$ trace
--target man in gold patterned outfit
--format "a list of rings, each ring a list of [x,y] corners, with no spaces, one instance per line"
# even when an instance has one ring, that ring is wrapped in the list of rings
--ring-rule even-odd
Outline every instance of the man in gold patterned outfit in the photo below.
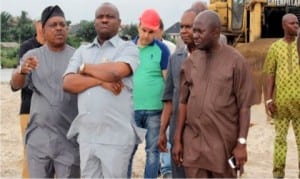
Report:
[[[293,14],[285,14],[282,19],[282,26],[284,30],[284,37],[275,42],[270,46],[264,66],[266,94],[265,103],[268,115],[274,118],[275,130],[274,155],[273,156],[273,176],[276,178],[283,178],[285,174],[284,169],[285,169],[285,165],[287,149],[287,143],[286,139],[290,122],[291,122],[295,135],[298,152],[299,169],[300,167],[300,68],[299,59],[297,51],[296,39],[299,26],[298,18]]]

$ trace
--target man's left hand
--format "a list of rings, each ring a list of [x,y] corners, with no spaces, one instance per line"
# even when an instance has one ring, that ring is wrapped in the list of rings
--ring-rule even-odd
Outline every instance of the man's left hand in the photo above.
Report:
[[[121,91],[124,86],[125,85],[121,82],[123,81],[118,81],[120,82],[103,82],[101,85],[102,87],[110,91],[115,95],[119,95]]]
[[[247,149],[246,144],[241,144],[237,142],[237,143],[232,153],[234,156],[236,160],[236,164],[238,169],[242,169],[244,164],[246,163],[247,159]],[[241,173],[242,175],[242,170]]]

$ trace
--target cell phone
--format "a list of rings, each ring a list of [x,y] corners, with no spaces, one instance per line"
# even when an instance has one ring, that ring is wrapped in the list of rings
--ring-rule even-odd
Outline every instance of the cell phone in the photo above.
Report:
[[[236,160],[234,156],[230,157],[230,159],[229,157],[228,162],[231,168],[235,169],[236,167]]]

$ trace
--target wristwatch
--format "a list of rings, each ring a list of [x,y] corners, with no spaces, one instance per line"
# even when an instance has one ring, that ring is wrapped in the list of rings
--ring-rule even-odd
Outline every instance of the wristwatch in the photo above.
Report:
[[[273,99],[269,99],[265,101],[266,106],[267,105],[273,102]]]
[[[84,62],[80,67],[79,69],[79,73],[83,73],[85,66]]]
[[[238,137],[238,142],[241,144],[245,145],[246,143],[246,139],[242,137],[240,137],[239,139]]]

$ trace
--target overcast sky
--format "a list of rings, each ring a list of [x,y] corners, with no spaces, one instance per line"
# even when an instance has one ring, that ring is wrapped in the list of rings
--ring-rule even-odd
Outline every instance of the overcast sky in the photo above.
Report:
[[[122,21],[122,24],[134,24],[138,23],[138,19],[140,15],[144,10],[148,8],[152,8],[156,9],[159,13],[164,22],[166,29],[172,25],[176,22],[180,21],[181,16],[184,11],[185,10],[190,7],[192,3],[197,0],[105,0],[107,1],[99,0],[0,0],[1,12],[5,11],[9,12],[12,16],[20,16],[22,10],[26,11],[31,19],[35,19],[39,17],[41,13],[44,8],[50,5],[58,5],[62,8],[65,13],[66,20],[71,20],[73,24],[79,23],[81,19],[82,20],[94,20],[94,13],[96,9],[101,3],[106,2],[110,2],[117,6],[119,10]]]

